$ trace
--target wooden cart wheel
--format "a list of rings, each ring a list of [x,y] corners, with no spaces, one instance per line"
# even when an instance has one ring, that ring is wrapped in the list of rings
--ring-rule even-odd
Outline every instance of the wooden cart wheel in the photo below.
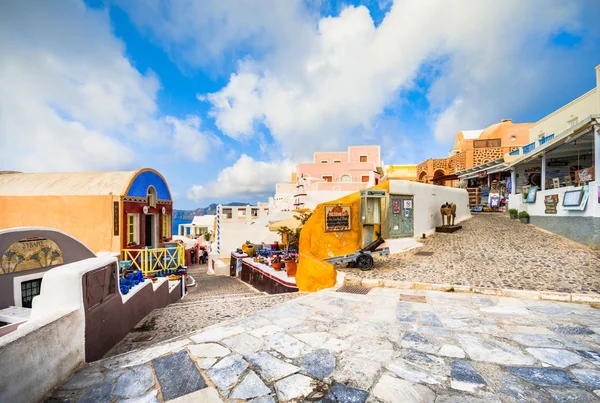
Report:
[[[360,269],[364,271],[372,269],[374,262],[373,258],[370,254],[362,253],[356,258],[356,264]]]

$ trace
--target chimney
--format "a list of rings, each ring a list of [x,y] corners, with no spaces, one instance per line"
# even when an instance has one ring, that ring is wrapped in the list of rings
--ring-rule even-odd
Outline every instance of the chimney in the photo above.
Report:
[[[501,122],[502,123],[506,122],[511,123],[512,123],[512,119],[510,118],[508,119],[502,119]]]

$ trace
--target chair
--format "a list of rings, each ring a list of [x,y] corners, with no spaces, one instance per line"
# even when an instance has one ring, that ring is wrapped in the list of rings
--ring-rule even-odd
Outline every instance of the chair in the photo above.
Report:
[[[553,178],[552,180],[554,190],[555,189],[560,188],[560,179],[558,178]]]
[[[565,186],[572,186],[572,180],[570,175],[566,175],[565,177],[564,175],[564,180]]]

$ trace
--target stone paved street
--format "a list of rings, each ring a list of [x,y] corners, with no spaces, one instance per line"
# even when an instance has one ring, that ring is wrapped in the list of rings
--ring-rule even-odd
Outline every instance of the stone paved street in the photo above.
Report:
[[[206,275],[206,265],[190,267],[189,273],[197,282],[197,286],[188,288],[188,294],[181,300],[164,308],[155,310],[145,317],[123,340],[107,353],[104,357],[109,357],[136,349],[150,346],[164,340],[189,333],[226,320],[243,317],[296,298],[303,294],[294,293],[275,295],[270,295],[259,292],[245,283],[234,277]]]
[[[353,277],[481,287],[577,293],[600,293],[600,254],[560,236],[542,231],[531,225],[526,225],[503,214],[481,213],[474,214],[473,218],[462,223],[463,229],[453,234],[436,234],[424,240],[419,240],[424,246],[400,254],[375,258],[375,267],[369,271],[339,267],[338,270],[346,272],[348,277]],[[431,256],[416,256],[416,252],[434,252]]]
[[[366,296],[326,290],[301,297],[240,319],[227,321],[167,342],[100,361],[84,367],[46,401],[193,402],[268,402],[303,401],[342,402],[531,402],[600,402],[600,310],[587,305],[528,300],[472,294],[374,288]]]

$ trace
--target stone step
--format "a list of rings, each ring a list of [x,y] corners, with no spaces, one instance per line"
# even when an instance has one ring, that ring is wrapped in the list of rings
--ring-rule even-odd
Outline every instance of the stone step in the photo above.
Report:
[[[199,305],[203,305],[217,303],[221,303],[225,301],[235,301],[251,299],[266,299],[275,297],[279,294],[272,295],[264,293],[253,293],[251,294],[233,294],[220,296],[208,297],[201,299],[196,299],[192,301],[188,302],[181,302],[172,304],[166,307],[160,309],[174,309],[178,307],[182,307]]]

